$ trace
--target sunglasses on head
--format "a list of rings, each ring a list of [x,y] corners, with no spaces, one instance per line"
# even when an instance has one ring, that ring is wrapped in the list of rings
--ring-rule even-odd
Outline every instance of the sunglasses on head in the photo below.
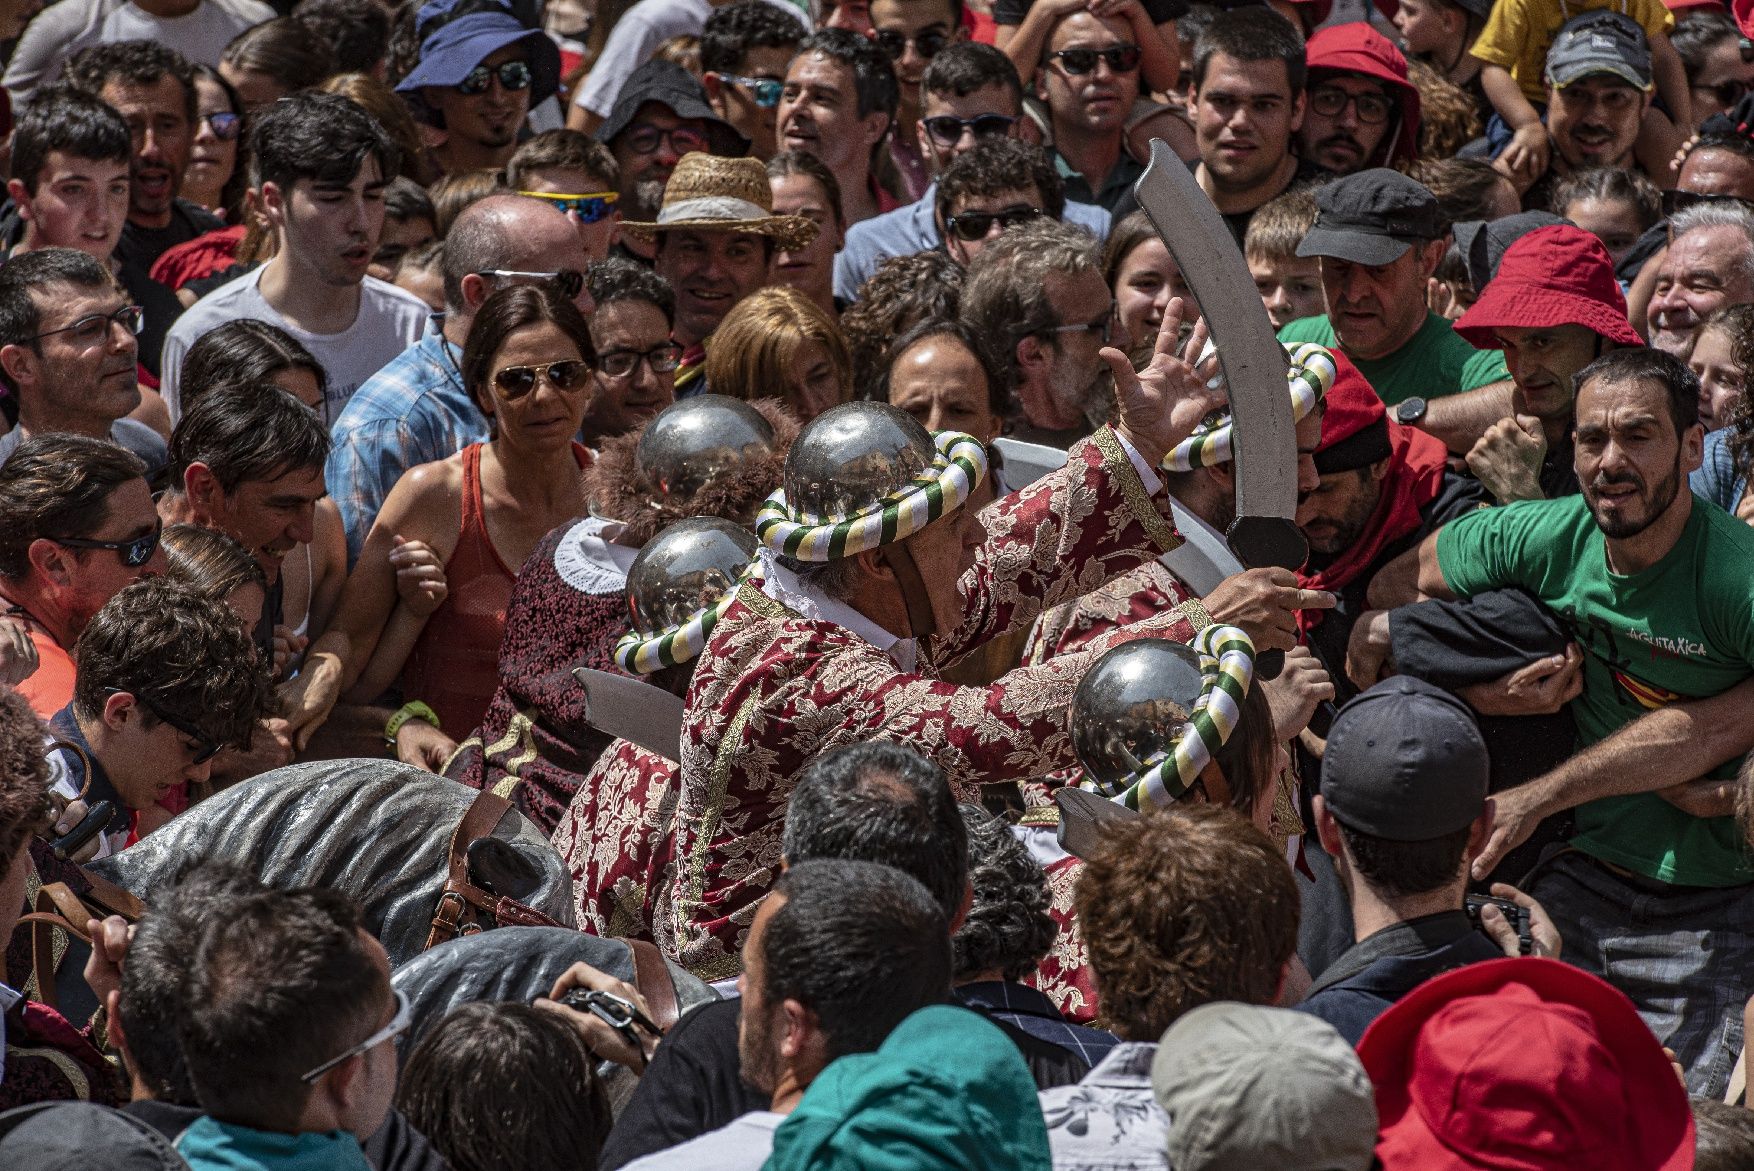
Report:
[[[955,146],[967,131],[976,139],[996,138],[1007,134],[1017,121],[1016,117],[997,114],[984,114],[971,118],[960,118],[950,115],[937,115],[922,119],[928,133],[934,141],[943,146]]]
[[[483,64],[475,67],[455,88],[461,93],[467,95],[478,95],[487,92],[493,77],[497,76],[502,89],[514,92],[529,88],[534,77],[530,67],[525,61],[507,61],[494,68]]]
[[[508,367],[495,372],[493,378],[494,384],[508,401],[514,401],[531,393],[539,380],[545,380],[556,389],[563,392],[572,392],[584,387],[591,371],[591,365],[581,359],[567,359],[545,364]]]
[[[64,547],[82,550],[108,550],[116,552],[123,565],[129,568],[138,568],[150,560],[159,543],[163,525],[160,520],[152,531],[141,536],[118,541],[107,541],[88,538],[58,537],[47,537],[51,542]]]
[[[242,118],[239,114],[221,111],[201,115],[201,119],[207,122],[215,136],[222,141],[230,141],[237,138],[241,130]]]
[[[955,237],[966,242],[980,240],[987,236],[995,222],[1007,229],[1043,216],[1045,212],[1041,209],[1027,206],[1012,206],[993,212],[964,212],[948,217],[947,226]]]
[[[1099,50],[1084,48],[1077,48],[1058,51],[1049,54],[1050,59],[1058,61],[1063,72],[1070,76],[1080,76],[1094,73],[1098,59],[1105,61],[1111,72],[1117,74],[1131,73],[1139,66],[1142,51],[1135,45],[1118,45]]]
[[[1734,196],[1717,194],[1702,194],[1673,189],[1662,191],[1661,202],[1664,217],[1671,217],[1683,210],[1696,205],[1712,203],[1735,204],[1747,207],[1752,205],[1747,201]]]
[[[548,202],[564,214],[576,215],[581,223],[597,223],[608,216],[619,198],[617,192],[599,192],[580,194],[564,194],[521,191],[517,194]]]
[[[764,109],[772,109],[777,107],[785,84],[780,79],[751,77],[722,73],[716,73],[719,79],[750,91],[752,99],[757,107]]]
[[[911,43],[920,57],[928,60],[936,56],[951,40],[951,35],[941,29],[932,28],[924,30],[910,36],[898,30],[878,30],[872,36],[872,40],[883,53],[893,61],[898,61],[904,56],[907,46]]]
[[[483,270],[475,275],[492,278],[496,281],[551,282],[563,296],[569,299],[576,299],[583,286],[583,276],[578,270],[562,269],[553,271],[500,270]]]

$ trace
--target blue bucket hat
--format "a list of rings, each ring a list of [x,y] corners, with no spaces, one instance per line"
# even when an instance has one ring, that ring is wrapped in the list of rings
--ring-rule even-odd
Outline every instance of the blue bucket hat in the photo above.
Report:
[[[560,55],[557,47],[544,32],[524,26],[507,6],[495,11],[471,12],[441,25],[423,37],[417,66],[395,87],[397,93],[414,93],[425,87],[452,87],[461,83],[486,58],[508,46],[528,42],[527,62],[532,74],[530,101],[532,107],[557,92],[560,78]],[[424,26],[456,6],[456,0],[436,0],[420,9],[416,25]]]

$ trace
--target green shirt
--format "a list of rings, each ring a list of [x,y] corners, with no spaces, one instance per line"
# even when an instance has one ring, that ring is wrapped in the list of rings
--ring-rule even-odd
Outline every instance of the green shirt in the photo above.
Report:
[[[1387,357],[1368,361],[1347,354],[1386,405],[1393,406],[1410,397],[1438,399],[1509,378],[1501,350],[1479,350],[1455,332],[1449,320],[1429,311],[1424,324],[1411,340]],[[1279,330],[1279,339],[1286,343],[1312,342],[1346,352],[1337,345],[1335,333],[1326,315],[1295,320]]]
[[[1448,587],[1462,597],[1501,587],[1522,587],[1556,612],[1584,653],[1583,690],[1571,707],[1583,744],[1595,743],[1644,714],[1672,701],[1716,695],[1754,674],[1754,529],[1695,496],[1688,521],[1674,548],[1656,566],[1626,576],[1609,570],[1604,539],[1581,494],[1554,500],[1528,501],[1466,514],[1439,531],[1438,563]],[[1595,856],[1644,875],[1676,884],[1721,887],[1754,881],[1754,871],[1733,817],[1695,818],[1652,793],[1604,798],[1577,809],[1574,845]],[[1732,777],[1741,761],[1731,761],[1710,775]]]

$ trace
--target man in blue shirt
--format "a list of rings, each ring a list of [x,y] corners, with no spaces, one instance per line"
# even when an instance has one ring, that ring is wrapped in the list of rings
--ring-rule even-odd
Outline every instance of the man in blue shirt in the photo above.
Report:
[[[1015,68],[1001,51],[976,42],[959,42],[942,49],[924,73],[922,113],[917,130],[922,151],[934,176],[940,175],[953,159],[972,148],[977,140],[988,137],[1020,137],[1028,120],[1021,118],[1022,87]],[[943,247],[943,238],[934,216],[936,182],[914,203],[851,226],[835,263],[834,296],[849,303],[884,260]],[[1062,218],[1088,229],[1099,238],[1107,237],[1111,217],[1102,207],[1068,201]]]
[[[340,510],[346,532],[349,563],[356,559],[392,485],[410,468],[450,456],[468,444],[488,439],[489,425],[463,386],[460,368],[461,351],[476,313],[494,291],[509,284],[572,274],[581,278],[589,262],[576,230],[567,217],[542,201],[515,194],[484,198],[463,211],[447,235],[443,267],[446,307],[441,323],[373,376],[352,396],[332,428],[333,445],[325,470],[325,481]],[[582,310],[591,308],[581,280],[577,297]]]

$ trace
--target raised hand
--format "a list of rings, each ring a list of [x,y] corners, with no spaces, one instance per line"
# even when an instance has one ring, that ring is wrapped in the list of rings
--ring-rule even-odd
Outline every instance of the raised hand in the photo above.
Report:
[[[1179,353],[1177,343],[1185,312],[1184,301],[1178,297],[1168,303],[1151,360],[1143,370],[1135,372],[1126,354],[1116,347],[1105,347],[1099,352],[1113,374],[1120,420],[1116,430],[1155,468],[1175,445],[1190,435],[1205,416],[1225,401],[1222,391],[1214,382],[1218,367],[1215,355],[1202,364],[1198,358],[1207,341],[1207,323],[1203,320],[1197,323]]]

